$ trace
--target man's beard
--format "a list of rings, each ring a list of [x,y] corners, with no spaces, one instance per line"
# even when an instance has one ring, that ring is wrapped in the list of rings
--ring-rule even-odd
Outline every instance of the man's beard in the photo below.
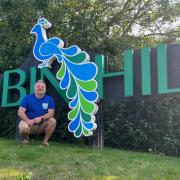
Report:
[[[37,92],[39,93],[37,94],[44,95],[45,93],[45,91],[41,90]]]

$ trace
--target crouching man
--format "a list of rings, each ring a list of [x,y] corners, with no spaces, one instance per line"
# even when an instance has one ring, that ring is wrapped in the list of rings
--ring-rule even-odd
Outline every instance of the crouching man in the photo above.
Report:
[[[19,116],[21,120],[19,124],[19,132],[23,140],[24,145],[25,144],[29,143],[29,135],[32,134],[38,134],[45,133],[45,135],[43,141],[43,145],[48,146],[48,141],[49,139],[52,135],[56,127],[56,120],[54,117],[54,102],[52,97],[45,94],[46,92],[46,85],[44,81],[40,80],[38,80],[35,84],[34,89],[34,93],[29,95],[27,95],[22,99],[18,112],[18,116]]]

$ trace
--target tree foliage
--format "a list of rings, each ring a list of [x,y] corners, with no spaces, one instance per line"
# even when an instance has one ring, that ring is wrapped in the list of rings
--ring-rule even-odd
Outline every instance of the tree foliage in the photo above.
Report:
[[[52,22],[54,26],[51,32],[51,36],[57,36],[67,41],[69,45],[72,44],[76,44],[88,51],[92,51],[96,53],[101,53],[105,55],[120,57],[120,55],[125,48],[139,48],[146,45],[153,45],[160,42],[178,42],[179,28],[170,24],[177,22],[177,18],[179,14],[179,5],[178,1],[160,0],[96,0],[46,0],[42,1],[38,0],[25,1],[17,0],[2,0],[0,3],[0,30],[1,28],[0,39],[1,43],[0,50],[0,55],[1,71],[19,66],[26,58],[32,46],[33,39],[29,33],[35,23],[40,16],[45,16],[48,20]],[[116,61],[121,61],[121,57],[120,59]]]

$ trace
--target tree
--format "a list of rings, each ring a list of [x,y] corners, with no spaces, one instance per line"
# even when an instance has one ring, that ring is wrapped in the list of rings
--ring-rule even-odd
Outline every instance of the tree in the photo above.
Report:
[[[14,68],[20,65],[26,58],[32,47],[33,38],[29,33],[39,16],[45,16],[49,21],[53,23],[54,27],[51,31],[51,36],[57,36],[67,41],[69,45],[75,44],[79,45],[82,49],[93,52],[116,57],[117,63],[122,64],[121,58],[120,57],[125,48],[140,48],[146,45],[153,45],[162,42],[177,42],[180,31],[178,27],[168,25],[177,22],[177,18],[179,13],[179,5],[178,1],[160,0],[96,0],[47,0],[43,1],[37,0],[28,1],[12,0],[5,0],[0,2],[0,26],[1,30],[0,37],[1,44],[0,49],[0,62],[3,66],[1,72],[7,69]]]

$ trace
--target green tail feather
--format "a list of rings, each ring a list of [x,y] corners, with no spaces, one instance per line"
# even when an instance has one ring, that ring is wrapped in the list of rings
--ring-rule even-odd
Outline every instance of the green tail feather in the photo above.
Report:
[[[91,120],[91,115],[84,113],[81,109],[81,115],[82,119],[86,122],[90,122]]]
[[[67,91],[67,93],[68,97],[72,98],[76,95],[77,91],[77,86],[75,81],[73,77],[71,75],[71,83]]]
[[[56,74],[57,79],[60,79],[58,80],[62,79],[65,73],[65,63],[63,61],[61,67]]]
[[[79,137],[82,131],[82,127],[81,122],[78,128],[75,132],[75,134],[78,138]]]
[[[76,109],[71,110],[68,114],[68,119],[71,120],[72,120],[77,116],[79,108],[79,104],[77,104],[75,108]]]
[[[80,101],[82,109],[85,113],[89,113],[87,114],[93,113],[96,107],[94,104],[94,103],[89,102],[80,94],[82,93],[79,93]]]
[[[78,64],[83,62],[86,58],[86,53],[84,52],[82,52],[77,55],[72,57],[70,56],[66,56],[68,60],[69,60],[74,63]]]
[[[88,136],[90,132],[85,128],[83,126],[83,134],[86,136]]]
[[[86,91],[92,91],[96,89],[97,88],[97,84],[96,80],[87,81],[83,81],[77,80],[77,82],[81,88],[85,90]]]

